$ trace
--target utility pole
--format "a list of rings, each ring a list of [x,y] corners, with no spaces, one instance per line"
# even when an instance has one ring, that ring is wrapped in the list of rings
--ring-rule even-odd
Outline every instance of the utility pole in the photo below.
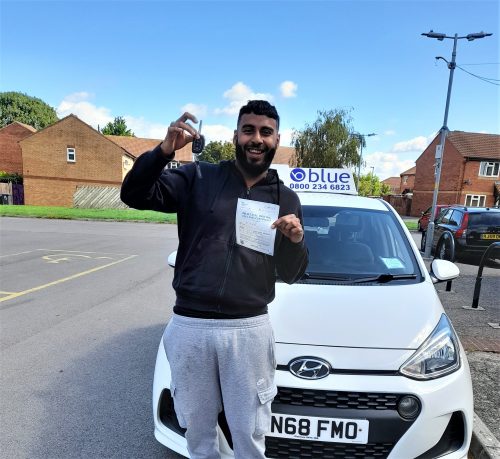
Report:
[[[430,218],[427,230],[426,243],[424,257],[430,257],[435,225],[435,212],[439,187],[445,144],[448,131],[449,130],[447,124],[450,100],[454,71],[456,67],[456,51],[458,39],[466,39],[471,41],[493,35],[490,33],[474,33],[459,37],[457,33],[452,37],[442,33],[436,33],[432,31],[420,34],[429,38],[434,38],[442,42],[445,38],[454,40],[451,63],[440,57],[436,57],[436,59],[443,59],[448,63],[448,67],[450,71],[443,126],[440,133],[440,142],[436,149],[435,157],[436,161],[435,170],[435,183],[434,187]]]
[[[365,142],[365,137],[375,136],[377,134],[373,133],[367,134],[353,133],[352,136],[357,137],[360,143],[360,157],[358,165],[357,177],[357,181],[356,186],[359,192],[360,172],[362,161],[362,157],[363,145]]]
[[[370,195],[373,196],[374,194],[374,166],[371,166],[371,190]]]

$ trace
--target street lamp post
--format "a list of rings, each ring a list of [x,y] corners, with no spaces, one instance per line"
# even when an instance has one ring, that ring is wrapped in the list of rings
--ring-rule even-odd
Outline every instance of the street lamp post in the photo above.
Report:
[[[371,166],[371,178],[370,195],[373,196],[374,194],[374,166]]]
[[[362,161],[362,155],[364,139],[366,137],[374,136],[377,134],[373,133],[367,134],[353,133],[353,136],[357,137],[359,139],[360,143],[360,157],[358,165],[357,182],[356,187],[357,185],[357,187],[359,191],[360,172]]]
[[[451,63],[441,57],[436,57],[436,59],[442,59],[447,62],[450,71],[443,126],[440,133],[440,142],[436,149],[435,157],[436,161],[435,170],[435,182],[429,223],[427,229],[427,233],[424,257],[430,257],[431,250],[434,232],[435,220],[435,213],[441,173],[445,143],[448,131],[447,123],[452,85],[454,72],[456,65],[456,51],[458,39],[466,39],[471,41],[493,35],[490,33],[474,33],[459,37],[456,33],[453,37],[442,33],[437,33],[432,31],[420,34],[429,38],[434,38],[442,42],[445,38],[454,40],[454,43]]]

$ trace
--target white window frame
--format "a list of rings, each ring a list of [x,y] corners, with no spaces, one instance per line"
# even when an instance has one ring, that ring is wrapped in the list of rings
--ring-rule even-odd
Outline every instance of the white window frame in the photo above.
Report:
[[[479,176],[488,177],[498,177],[499,175],[500,166],[500,162],[496,161],[482,161],[480,164],[479,172]],[[496,174],[495,172],[496,169]]]
[[[168,163],[167,164],[166,168],[169,169],[175,169],[179,167],[180,167],[181,164],[177,161],[173,160]]]
[[[76,161],[76,149],[73,147],[67,147],[67,162],[75,163]]]
[[[463,204],[467,207],[485,207],[486,197],[486,195],[480,195],[466,194],[465,199],[465,203]]]

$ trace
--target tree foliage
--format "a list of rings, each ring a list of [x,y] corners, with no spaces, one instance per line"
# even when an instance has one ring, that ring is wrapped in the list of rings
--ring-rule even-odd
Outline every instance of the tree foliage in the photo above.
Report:
[[[218,163],[223,160],[231,160],[235,158],[235,148],[232,142],[210,141],[205,147],[203,151],[199,157],[200,160],[212,163]]]
[[[58,121],[58,118],[55,109],[50,106],[40,99],[35,97],[32,97],[20,92],[2,92],[0,95],[0,128],[4,127],[12,122],[17,121],[31,126],[38,130],[42,129]]]
[[[362,196],[381,196],[389,194],[391,190],[389,185],[381,183],[380,179],[376,176],[371,173],[368,174],[362,175],[361,174],[358,186],[358,194]]]
[[[299,167],[318,167],[345,168],[358,164],[360,158],[358,150],[363,138],[352,134],[352,120],[348,112],[340,109],[325,111],[318,111],[318,117],[312,125],[307,124],[303,130],[292,132],[292,144],[295,149],[295,158]]]
[[[108,122],[108,124],[102,129],[101,133],[105,135],[129,136],[135,137],[134,133],[127,127],[125,119],[119,116],[115,117],[113,122]]]

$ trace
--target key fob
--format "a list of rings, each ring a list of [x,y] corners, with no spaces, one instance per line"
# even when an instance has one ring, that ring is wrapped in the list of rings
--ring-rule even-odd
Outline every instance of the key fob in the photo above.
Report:
[[[204,136],[201,135],[200,138],[196,139],[193,140],[192,145],[192,153],[197,155],[202,153],[203,150],[205,145],[205,141]]]

